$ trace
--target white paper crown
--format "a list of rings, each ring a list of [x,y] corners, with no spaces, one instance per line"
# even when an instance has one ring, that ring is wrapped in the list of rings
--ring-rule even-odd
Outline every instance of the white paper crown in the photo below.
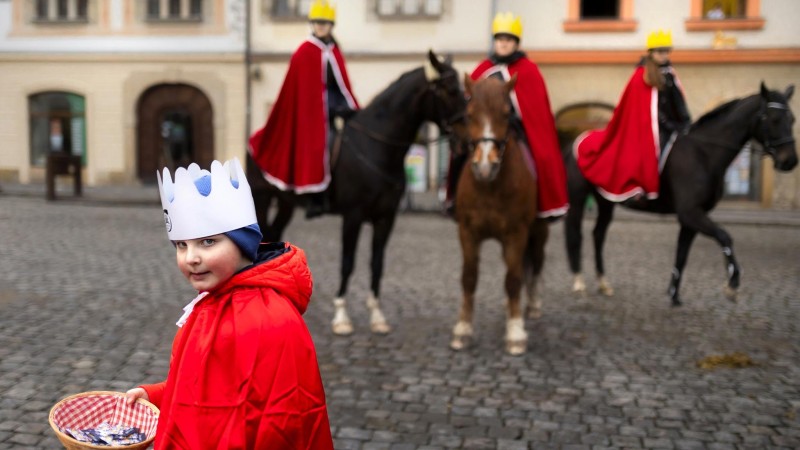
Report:
[[[210,172],[202,169],[194,162],[187,168],[178,168],[175,172],[175,182],[171,177],[168,168],[163,168],[163,177],[157,172],[159,189],[167,232],[170,240],[195,239],[227,232],[257,223],[252,193],[238,158],[234,158],[223,164],[216,160],[212,162]],[[204,196],[198,189],[194,182],[205,175],[210,175],[211,187],[209,195]]]

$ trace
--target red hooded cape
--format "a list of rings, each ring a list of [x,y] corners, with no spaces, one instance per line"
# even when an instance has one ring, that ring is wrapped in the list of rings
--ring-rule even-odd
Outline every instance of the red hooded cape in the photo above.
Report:
[[[339,88],[352,110],[360,107],[352,93],[343,57],[336,44],[326,44],[312,36],[301,45],[292,56],[283,85],[264,127],[251,136],[249,142],[249,151],[266,179],[281,190],[293,190],[299,194],[325,191],[330,181],[330,171],[327,147],[328,123],[326,82],[327,78],[326,66],[330,61]]]
[[[239,272],[196,304],[174,340],[168,376],[166,382],[142,386],[147,391],[150,401],[161,409],[154,448],[195,450],[212,449],[325,449],[333,449],[324,393],[312,339],[301,316],[308,304],[312,290],[312,278],[302,250],[286,244],[285,253]],[[278,252],[284,249],[275,244]]]
[[[598,188],[598,192],[610,201],[623,201],[634,196],[642,194],[651,199],[658,198],[659,178],[658,163],[659,159],[658,90],[644,82],[644,66],[639,66],[629,81],[607,127],[603,130],[592,130],[584,133],[575,141],[574,150],[578,166],[586,179]]]
[[[503,79],[507,81],[516,73],[518,78],[511,96],[516,112],[520,115],[527,139],[530,146],[538,180],[538,217],[558,217],[565,214],[569,208],[565,169],[545,83],[537,66],[525,56],[510,65],[496,65],[490,60],[483,61],[472,73],[472,79],[477,80],[498,72],[502,73]]]

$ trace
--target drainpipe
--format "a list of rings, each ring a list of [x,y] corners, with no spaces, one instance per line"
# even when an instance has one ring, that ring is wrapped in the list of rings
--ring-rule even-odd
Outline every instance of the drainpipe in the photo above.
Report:
[[[245,8],[244,21],[245,19],[245,46],[244,50],[245,68],[245,92],[246,98],[245,125],[244,129],[245,133],[245,145],[247,151],[248,142],[251,132],[251,117],[252,101],[251,97],[252,89],[252,78],[251,74],[252,62],[251,35],[251,0],[244,0]],[[250,158],[245,158],[248,162]]]
[[[489,26],[489,53],[491,53],[493,46],[492,23],[494,18],[497,13],[497,0],[491,0],[490,5],[490,10],[489,19],[490,17]]]

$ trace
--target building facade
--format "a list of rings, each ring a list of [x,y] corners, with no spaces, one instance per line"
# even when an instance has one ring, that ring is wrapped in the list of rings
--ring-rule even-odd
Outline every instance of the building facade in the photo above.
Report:
[[[291,54],[310,32],[305,17],[312,0],[0,0],[0,98],[4,103],[0,132],[5,144],[0,150],[0,182],[42,183],[44,158],[48,151],[63,149],[83,154],[85,177],[90,185],[152,182],[155,168],[191,159],[201,162],[244,155],[247,135],[262,126],[281,86]],[[569,129],[603,125],[644,50],[647,33],[659,29],[671,30],[674,44],[673,61],[682,82],[693,119],[724,101],[756,93],[762,80],[768,87],[781,90],[800,79],[800,35],[794,28],[800,17],[800,2],[793,0],[676,0],[668,2],[636,0],[338,0],[335,35],[345,55],[355,94],[364,105],[405,71],[422,65],[428,48],[453,57],[456,68],[469,73],[487,53],[491,45],[490,22],[496,11],[511,11],[523,17],[522,47],[542,70],[559,127]],[[755,148],[745,151],[728,173],[727,196],[764,207],[800,210],[800,171],[777,173]],[[437,189],[446,170],[447,148],[433,143],[414,159],[424,165],[423,189]]]

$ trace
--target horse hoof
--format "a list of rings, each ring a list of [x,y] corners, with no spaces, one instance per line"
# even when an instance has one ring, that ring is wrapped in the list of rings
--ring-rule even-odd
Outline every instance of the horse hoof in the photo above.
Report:
[[[541,318],[543,314],[542,313],[541,309],[535,308],[529,308],[526,315],[528,319],[535,320],[537,320]]]
[[[682,306],[682,302],[677,298],[673,298],[671,304],[672,307],[678,307]]]
[[[372,323],[371,325],[371,329],[372,333],[377,334],[384,335],[388,334],[391,330],[391,328],[389,324],[384,321],[385,322],[380,322]]]
[[[614,289],[610,286],[606,285],[602,285],[598,287],[598,293],[606,297],[612,297],[614,294]]]
[[[736,302],[737,300],[738,294],[738,290],[730,287],[731,286],[725,285],[723,289],[724,294],[727,299],[732,302]]]
[[[526,341],[508,341],[506,345],[506,350],[509,355],[514,356],[520,356],[526,352]]]
[[[454,337],[450,343],[450,347],[451,349],[456,351],[460,351],[464,349],[468,346],[470,340],[466,337]]]
[[[345,322],[333,323],[332,328],[334,334],[341,336],[345,336],[349,335],[353,333],[353,327],[351,322],[347,321]]]

